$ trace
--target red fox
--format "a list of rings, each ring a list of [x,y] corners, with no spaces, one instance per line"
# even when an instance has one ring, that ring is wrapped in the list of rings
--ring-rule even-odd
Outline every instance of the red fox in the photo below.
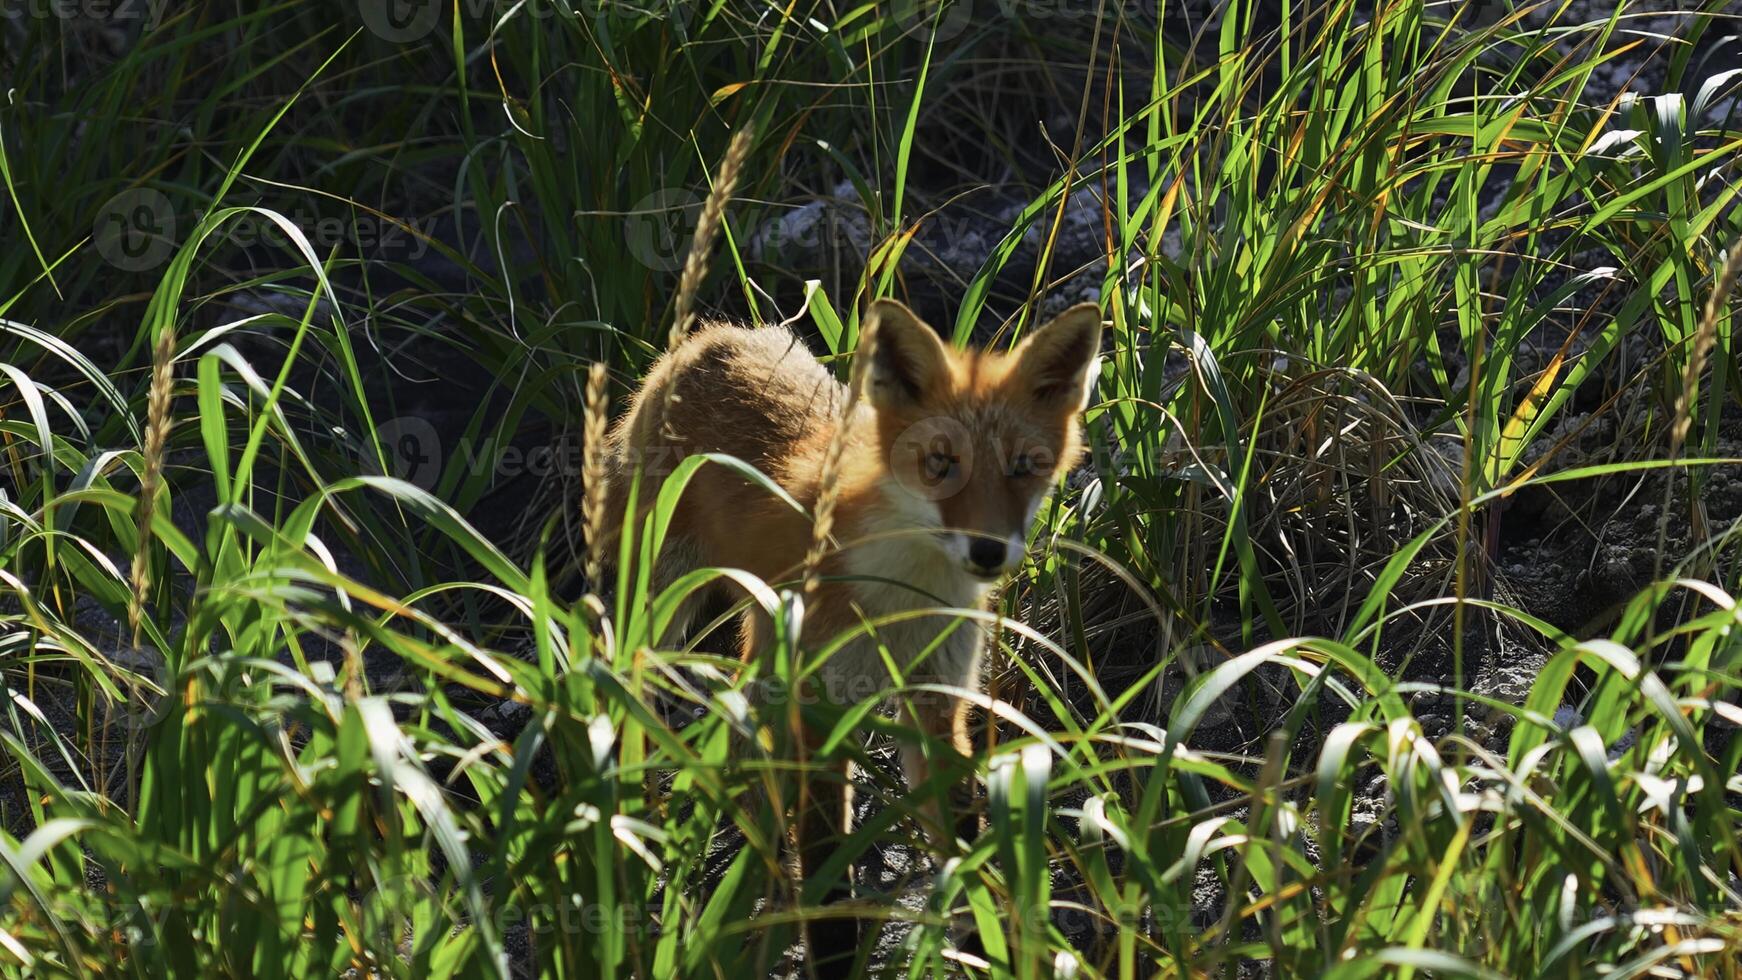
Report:
[[[863,395],[846,421],[835,482],[834,537],[841,545],[821,562],[822,582],[808,601],[801,630],[810,649],[851,629],[862,632],[821,666],[818,685],[823,696],[851,704],[893,685],[878,644],[906,671],[905,681],[974,689],[984,637],[978,626],[940,615],[904,618],[865,632],[864,623],[908,611],[941,607],[985,610],[996,585],[1024,559],[1028,528],[1059,475],[1075,464],[1082,452],[1079,418],[1092,392],[1103,324],[1096,304],[1075,305],[1006,352],[954,350],[901,303],[880,299],[867,312],[869,352]],[[689,453],[726,453],[754,465],[811,512],[824,492],[822,473],[849,391],[784,327],[704,326],[658,360],[610,436],[612,517],[622,516],[627,478],[638,464],[643,470],[639,500],[652,500],[663,474]],[[654,579],[658,585],[699,566],[745,569],[772,585],[795,581],[813,539],[811,520],[732,470],[711,464],[697,471],[674,515]],[[814,869],[805,852],[846,830],[851,814],[850,786],[843,771],[828,789],[812,783],[799,824],[802,874]],[[952,697],[914,698],[902,707],[917,729],[969,757],[963,702]],[[741,620],[742,649],[747,659],[763,648],[771,623],[755,606]],[[905,778],[916,788],[934,777],[924,749],[911,744],[900,751]],[[955,839],[934,806],[924,829],[936,846]]]

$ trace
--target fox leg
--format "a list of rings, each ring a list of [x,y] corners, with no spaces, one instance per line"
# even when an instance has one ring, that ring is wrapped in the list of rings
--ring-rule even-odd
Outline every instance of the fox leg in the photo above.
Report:
[[[655,561],[650,581],[650,596],[658,596],[679,578],[701,565],[703,560],[700,548],[689,538],[668,534]],[[712,586],[693,592],[680,603],[667,627],[656,641],[661,644],[677,644],[688,638],[712,588]]]
[[[700,548],[691,539],[669,534],[654,561],[649,581],[648,595],[650,600],[657,597],[681,577],[702,564]],[[690,638],[700,616],[712,597],[723,594],[715,585],[709,585],[693,591],[678,604],[666,626],[653,641],[658,646],[677,646]],[[613,561],[608,567],[607,580],[626,588],[633,588],[633,568],[626,574],[619,574]],[[605,583],[592,583],[594,589],[609,596],[611,592]]]
[[[852,898],[852,868],[850,864],[834,878],[825,878],[824,866],[839,851],[842,840],[851,833],[853,789],[850,777],[850,760],[845,757],[822,764],[817,759],[828,733],[799,722],[798,742],[803,746],[805,767],[801,774],[796,809],[795,831],[804,905],[823,911],[823,917],[806,921],[805,932],[807,954],[813,974],[818,977],[850,977],[861,939],[859,921],[850,915],[839,915],[829,908]],[[808,684],[800,690],[801,703],[815,690]]]
[[[960,699],[934,692],[916,693],[902,710],[931,745],[903,745],[899,753],[908,785],[916,790],[933,780],[940,770],[947,772],[949,809],[946,815],[937,792],[929,793],[920,808],[920,822],[939,867],[960,849],[958,840],[974,841],[979,835],[979,815],[974,805],[971,772],[972,747],[968,731],[968,703]],[[970,917],[958,915],[952,916],[948,931],[958,949],[979,955],[983,950],[979,935]]]
[[[958,837],[971,840],[978,836],[978,817],[974,809],[969,768],[973,752],[968,732],[968,703],[936,691],[913,694],[903,709],[913,725],[930,745],[903,745],[900,750],[901,764],[909,787],[917,790],[932,780],[940,768],[949,773],[949,812],[955,819],[948,820],[938,794],[930,794],[921,806],[922,828],[934,850],[940,855],[954,854]]]
[[[823,881],[823,867],[840,848],[842,838],[850,832],[853,796],[847,762],[830,763],[825,770],[809,770],[802,776],[797,805],[796,832],[804,905],[822,912],[823,916],[805,922],[806,953],[816,976],[850,976],[860,942],[859,921],[850,915],[841,915],[829,907],[851,898],[851,866],[831,880]],[[810,748],[820,747],[820,738]]]
[[[828,907],[852,898],[852,869],[850,865],[835,878],[825,881],[823,869],[851,830],[853,794],[849,761],[846,757],[823,764],[816,762],[828,733],[806,724],[796,714],[788,716],[796,726],[795,740],[802,750],[804,766],[799,776],[798,793],[787,843],[798,862],[801,907],[822,913],[802,924],[811,977],[850,977],[860,942],[859,919]],[[763,650],[772,626],[764,612],[754,608],[741,619],[742,658],[749,664]],[[814,682],[785,693],[788,700],[780,707],[795,711],[816,694]],[[768,697],[766,689],[758,694],[759,701]],[[764,709],[777,705],[762,700]],[[778,712],[769,712],[779,725]]]

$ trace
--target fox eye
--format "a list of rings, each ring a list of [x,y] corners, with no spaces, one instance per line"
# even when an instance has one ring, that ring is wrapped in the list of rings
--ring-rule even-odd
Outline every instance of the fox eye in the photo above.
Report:
[[[935,481],[940,481],[950,476],[953,472],[957,463],[957,458],[942,452],[933,451],[926,456],[924,462],[925,474],[928,479]]]
[[[1024,477],[1032,475],[1035,471],[1034,461],[1027,453],[1017,454],[1011,465],[1010,476],[1015,477]]]

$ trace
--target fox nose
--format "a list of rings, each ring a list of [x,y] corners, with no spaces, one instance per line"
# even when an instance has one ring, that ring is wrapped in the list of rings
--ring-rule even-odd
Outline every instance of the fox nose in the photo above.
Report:
[[[975,571],[985,575],[996,574],[1003,569],[1006,559],[1006,546],[1004,541],[978,537],[970,540],[968,547],[968,561]]]

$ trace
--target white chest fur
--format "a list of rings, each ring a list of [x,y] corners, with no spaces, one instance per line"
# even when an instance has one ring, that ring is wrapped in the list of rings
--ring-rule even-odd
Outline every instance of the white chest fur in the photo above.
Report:
[[[992,587],[968,575],[931,540],[929,531],[910,527],[889,537],[877,536],[848,548],[845,557],[854,602],[873,627],[834,653],[823,670],[829,684],[849,701],[859,700],[893,685],[883,653],[906,673],[908,683],[932,683],[974,688],[985,629],[981,622],[951,615],[943,610],[984,610]]]

